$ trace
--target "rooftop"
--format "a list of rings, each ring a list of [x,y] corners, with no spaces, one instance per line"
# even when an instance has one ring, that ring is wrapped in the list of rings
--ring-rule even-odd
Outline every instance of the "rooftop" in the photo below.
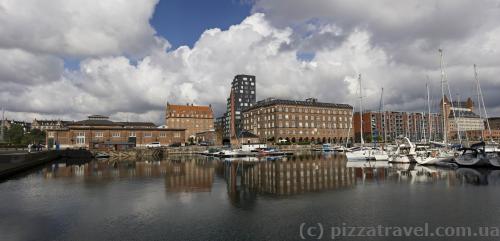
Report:
[[[478,115],[471,111],[465,111],[459,110],[461,111],[455,110],[457,111],[450,111],[449,116],[447,117],[452,118],[454,118],[455,115],[458,118],[481,118]]]
[[[318,102],[317,99],[311,98],[308,99],[304,101],[300,100],[287,100],[271,98],[267,98],[269,99],[265,99],[258,102],[253,106],[246,109],[243,111],[248,111],[254,109],[276,105],[289,105],[300,106],[319,107],[336,108],[349,109],[353,109],[352,105],[344,104],[326,103],[322,102]]]
[[[167,111],[170,112],[170,111],[181,112],[193,111],[206,112],[211,114],[212,113],[212,109],[210,105],[208,106],[203,106],[190,104],[184,105],[180,105],[168,104],[167,102]]]

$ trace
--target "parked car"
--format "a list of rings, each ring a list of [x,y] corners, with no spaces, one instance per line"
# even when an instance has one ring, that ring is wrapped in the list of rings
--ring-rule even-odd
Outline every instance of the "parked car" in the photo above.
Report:
[[[173,143],[168,146],[170,147],[180,147],[181,145],[181,143]]]
[[[161,147],[161,143],[159,142],[153,142],[149,144],[146,144],[146,147],[149,148],[157,148]]]

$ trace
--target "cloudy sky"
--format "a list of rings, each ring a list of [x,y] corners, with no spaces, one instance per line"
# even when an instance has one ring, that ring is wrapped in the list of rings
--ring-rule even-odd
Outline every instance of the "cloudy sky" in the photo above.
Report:
[[[257,98],[277,97],[293,99],[316,97],[322,101],[355,104],[357,92],[357,74],[362,74],[366,109],[379,109],[380,89],[384,88],[385,109],[396,110],[422,111],[426,109],[426,81],[431,85],[432,107],[436,108],[440,93],[439,47],[443,49],[447,76],[453,98],[470,96],[475,99],[473,64],[477,64],[479,77],[490,116],[500,116],[500,0],[446,0],[424,1],[412,0],[346,1],[326,0],[305,1],[301,0],[210,0],[146,0],[138,1],[116,0],[23,0],[0,0],[0,105],[6,109],[8,118],[31,120],[35,118],[82,119],[91,114],[105,114],[116,120],[141,120],[162,123],[166,101],[177,103],[213,104],[217,115],[223,111],[232,78],[238,73],[257,75]]]

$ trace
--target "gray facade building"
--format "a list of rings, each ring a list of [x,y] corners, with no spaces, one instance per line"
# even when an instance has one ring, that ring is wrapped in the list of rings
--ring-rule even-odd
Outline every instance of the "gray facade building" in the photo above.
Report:
[[[252,75],[245,75],[241,74],[235,76],[231,84],[231,89],[229,95],[227,99],[227,108],[225,114],[220,119],[223,123],[223,138],[227,140],[238,136],[243,130],[242,113],[244,109],[251,107],[256,103],[256,77]]]

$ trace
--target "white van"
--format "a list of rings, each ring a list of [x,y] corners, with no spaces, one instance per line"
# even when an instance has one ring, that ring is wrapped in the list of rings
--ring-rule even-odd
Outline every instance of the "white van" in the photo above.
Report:
[[[153,142],[151,143],[146,145],[147,148],[156,148],[161,147],[161,146],[160,142]]]

